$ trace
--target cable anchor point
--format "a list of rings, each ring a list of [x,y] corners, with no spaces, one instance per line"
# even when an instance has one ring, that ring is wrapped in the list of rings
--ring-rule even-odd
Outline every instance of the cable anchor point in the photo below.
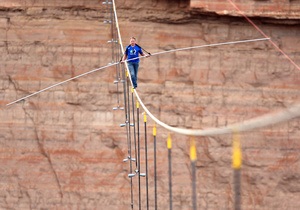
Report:
[[[131,178],[135,177],[138,173],[140,177],[146,177],[146,173],[139,173],[139,172],[136,168],[135,173],[132,173],[128,174],[128,177]]]
[[[137,160],[135,158],[131,158],[129,155],[127,158],[123,159],[123,162],[131,161],[134,162]]]

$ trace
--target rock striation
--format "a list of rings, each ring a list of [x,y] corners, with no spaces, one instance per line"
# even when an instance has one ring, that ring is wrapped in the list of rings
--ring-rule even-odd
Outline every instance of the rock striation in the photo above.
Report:
[[[124,106],[123,90],[112,82],[116,79],[116,67],[110,67],[61,85],[7,108],[7,103],[62,81],[112,62],[111,35],[110,25],[102,22],[108,19],[110,10],[98,0],[47,1],[37,0],[9,0],[0,2],[0,77],[0,209],[130,209],[130,165],[121,161],[129,155],[126,129],[118,126],[125,121],[124,111],[111,109],[119,104]],[[171,126],[198,129],[221,127],[285,109],[300,100],[299,87],[300,81],[299,60],[299,6],[297,1],[289,1],[289,7],[279,10],[279,1],[240,1],[241,8],[250,8],[245,14],[252,16],[255,24],[295,62],[295,66],[268,41],[205,48],[164,54],[141,60],[137,92],[149,110],[159,119]],[[116,2],[123,44],[127,46],[130,36],[136,36],[139,44],[152,53],[186,47],[249,39],[262,38],[262,34],[241,16],[234,12],[229,3],[217,1],[163,1],[151,0],[139,1],[124,0]],[[299,117],[289,121],[240,134],[243,158],[241,177],[241,204],[243,209],[300,209],[300,168]],[[197,200],[199,209],[234,209],[234,183],[231,165],[232,147],[232,135],[196,137],[197,155]],[[171,133],[173,144],[172,155],[173,169],[173,209],[192,209],[192,199],[191,172],[189,155],[190,137]],[[157,132],[158,209],[169,209],[168,160],[166,141],[169,132],[159,126]],[[149,189],[149,205],[154,208],[153,149],[152,129],[155,122],[148,117],[148,133],[144,132],[142,110],[140,116],[141,135],[141,172],[145,172],[145,135],[148,139]],[[138,178],[132,178],[134,209],[138,209]],[[146,208],[146,181],[142,178],[142,209]],[[258,11],[256,5],[264,5]]]

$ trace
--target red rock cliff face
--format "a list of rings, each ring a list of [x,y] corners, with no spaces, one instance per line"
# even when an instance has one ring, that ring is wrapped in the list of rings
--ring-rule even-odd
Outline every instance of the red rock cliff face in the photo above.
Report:
[[[124,122],[124,110],[112,111],[118,100],[124,105],[122,93],[114,86],[115,68],[108,68],[49,90],[10,107],[4,106],[9,102],[61,81],[107,64],[111,61],[111,45],[106,42],[111,39],[110,26],[102,23],[109,17],[108,11],[101,1],[19,1],[0,1],[0,89],[1,110],[0,115],[0,165],[0,208],[6,209],[130,209],[130,194],[129,165],[121,161],[128,155],[126,130],[118,125]],[[195,129],[225,126],[286,108],[299,100],[299,70],[293,65],[267,41],[206,48],[165,54],[141,60],[138,93],[151,112],[162,121],[173,126]],[[209,11],[189,7],[197,4],[193,1],[116,1],[123,43],[127,44],[130,36],[136,36],[139,44],[152,53],[178,48],[263,37],[260,33],[241,17],[214,15]],[[291,121],[240,134],[243,153],[243,163],[241,181],[243,209],[299,209],[300,182],[299,153],[299,118]],[[197,196],[199,209],[234,209],[233,173],[231,166],[231,135],[223,135],[201,138],[197,138]],[[173,141],[173,209],[192,209],[189,151],[189,137],[171,133]],[[295,63],[299,64],[299,25],[292,21],[285,25],[275,19],[255,18],[255,22]],[[158,126],[158,209],[168,209],[168,171],[166,141],[168,131]],[[153,144],[152,133],[153,121],[148,119],[149,194],[150,208],[154,207],[153,176]],[[134,209],[138,209],[138,183],[135,177],[133,183]],[[145,171],[143,122],[141,117],[142,172]],[[146,207],[145,179],[142,179],[142,210]]]
[[[191,0],[190,3],[191,8],[197,8],[206,11],[215,12],[221,14],[240,15],[239,9],[245,14],[249,16],[269,17],[277,19],[293,19],[298,20],[299,18],[300,2],[297,0],[242,0],[238,1],[226,0]]]

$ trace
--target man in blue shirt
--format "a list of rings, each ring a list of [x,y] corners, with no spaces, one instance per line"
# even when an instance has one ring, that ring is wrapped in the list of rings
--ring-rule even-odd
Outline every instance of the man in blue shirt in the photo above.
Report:
[[[130,40],[130,45],[126,48],[122,61],[123,63],[127,58],[128,67],[131,75],[131,79],[133,84],[133,89],[137,88],[137,77],[139,65],[139,53],[141,56],[145,56],[145,54],[143,52],[141,47],[136,44],[136,39],[135,37],[131,37]]]

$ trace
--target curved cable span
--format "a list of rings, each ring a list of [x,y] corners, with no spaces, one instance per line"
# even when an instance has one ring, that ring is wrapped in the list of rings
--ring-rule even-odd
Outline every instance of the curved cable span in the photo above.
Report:
[[[160,125],[166,129],[180,134],[194,136],[208,136],[226,134],[231,133],[235,130],[244,131],[248,131],[257,128],[279,123],[288,120],[295,118],[300,116],[300,103],[280,112],[271,114],[267,114],[261,117],[251,119],[243,122],[230,125],[225,127],[205,129],[206,130],[198,130],[181,128],[173,127],[162,122],[155,117],[147,108],[142,101],[138,94],[136,90],[134,90],[136,96],[145,111],[156,123]],[[23,100],[55,87],[61,85],[70,81],[106,68],[119,64],[119,61],[90,71],[76,76],[48,87],[36,92],[14,101],[5,105],[9,106]],[[210,44],[198,46],[182,48],[165,51],[160,52],[152,54],[152,56],[167,53],[185,50],[192,49],[225,45],[249,42],[258,41],[268,40],[270,38],[263,38],[259,39],[245,40],[239,41],[235,41],[223,43]],[[114,0],[113,0],[113,4],[117,30],[121,47],[122,53],[124,53],[119,27]],[[129,73],[128,67],[126,61],[125,63],[127,72]],[[131,77],[129,78],[132,84]],[[143,56],[142,58],[147,56]]]
[[[218,128],[211,128],[203,130],[201,129],[197,130],[173,127],[157,119],[147,108],[142,101],[137,92],[134,88],[134,92],[138,100],[145,111],[157,124],[161,126],[170,131],[180,134],[192,136],[211,136],[215,135],[228,134],[232,133],[237,130],[240,132],[243,131],[247,131],[275,124],[298,117],[300,116],[300,103],[293,106],[280,112],[263,115],[263,116],[227,126]],[[220,46],[221,45],[230,44],[243,43],[251,41],[256,41],[271,40],[263,34],[265,38],[249,40],[240,41],[223,43],[208,45],[199,46],[193,47],[170,50],[152,54],[153,55],[163,54],[164,53],[177,51],[197,48],[204,47]],[[121,49],[123,54],[124,52],[117,15],[116,8],[114,0],[113,0],[113,7],[119,39],[120,44],[122,49]],[[130,75],[128,68],[127,63],[126,64],[126,69]],[[131,77],[129,77],[131,84]]]
[[[141,105],[147,114],[158,124],[166,129],[179,134],[191,136],[212,136],[232,133],[235,131],[243,132],[241,131],[249,131],[254,129],[263,127],[280,123],[300,116],[300,103],[296,104],[295,105],[280,112],[267,114],[262,116],[238,123],[222,127],[217,128],[197,129],[199,130],[173,127],[157,119],[147,108],[143,103],[139,96],[137,92],[135,91],[136,96],[138,99]]]

